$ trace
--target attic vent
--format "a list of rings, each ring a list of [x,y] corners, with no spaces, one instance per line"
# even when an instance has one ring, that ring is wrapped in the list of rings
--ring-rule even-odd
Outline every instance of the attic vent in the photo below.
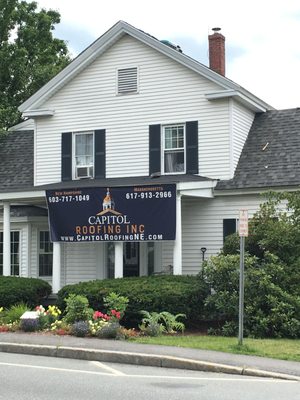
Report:
[[[133,68],[121,69],[118,70],[118,94],[137,93],[137,82],[138,72],[136,67]]]

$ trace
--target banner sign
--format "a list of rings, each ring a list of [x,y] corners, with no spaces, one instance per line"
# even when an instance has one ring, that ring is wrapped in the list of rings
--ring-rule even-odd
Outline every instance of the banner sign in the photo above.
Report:
[[[148,241],[175,240],[176,226],[176,184],[171,185],[143,186],[100,188],[89,188],[46,191],[51,238],[52,242],[83,242],[102,241],[106,242],[117,241]]]

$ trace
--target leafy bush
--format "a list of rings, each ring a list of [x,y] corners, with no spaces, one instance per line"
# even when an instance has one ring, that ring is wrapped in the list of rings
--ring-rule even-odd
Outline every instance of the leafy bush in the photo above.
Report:
[[[10,276],[0,276],[0,305],[6,308],[10,307],[21,302],[26,303],[29,307],[33,307],[41,303],[43,299],[47,298],[50,294],[52,289],[49,283],[40,279],[30,278],[25,278]]]
[[[78,321],[87,321],[92,315],[93,311],[90,307],[89,309],[89,304],[88,299],[84,296],[80,295],[70,294],[66,299],[65,297],[65,301],[67,305],[65,310],[66,314],[65,313],[64,320],[68,323],[74,323]]]
[[[19,321],[21,316],[27,311],[29,311],[28,305],[24,303],[20,303],[10,307],[10,308],[3,313],[2,319],[3,323],[10,323],[17,322]]]
[[[282,277],[284,270],[282,263],[276,256],[266,252],[263,260],[259,260],[257,257],[246,255],[245,260],[245,279],[244,324],[245,335],[257,337],[286,337],[295,338],[300,337],[300,298],[289,293],[281,287]],[[207,315],[212,319],[217,319],[223,322],[223,327],[220,331],[225,335],[237,333],[239,297],[239,255],[220,255],[212,258],[204,264],[204,275],[211,288],[211,293],[206,300],[206,307]]]
[[[169,333],[174,333],[179,331],[183,332],[185,328],[185,324],[179,321],[178,322],[178,318],[186,318],[185,314],[180,314],[174,315],[166,311],[164,311],[160,313],[161,317],[161,319],[165,327],[166,332]]]
[[[103,298],[107,296],[112,292],[118,293],[121,296],[127,297],[129,301],[124,318],[122,320],[122,324],[128,327],[137,327],[140,322],[140,311],[143,310],[161,312],[165,310],[175,315],[181,313],[186,315],[186,326],[194,326],[202,320],[204,311],[204,301],[208,293],[208,286],[200,277],[192,276],[177,276],[168,275],[164,276],[137,277],[114,279],[99,280],[84,282],[78,284],[65,286],[59,291],[57,304],[62,311],[65,307],[64,300],[71,293],[83,295],[87,297],[91,307],[96,310],[105,310]]]
[[[268,194],[265,202],[261,204],[259,211],[253,217],[249,222],[249,235],[245,241],[245,249],[250,255],[255,256],[262,261],[271,253],[275,255],[280,260],[283,270],[280,276],[282,289],[297,296],[300,296],[300,195],[300,191],[290,193],[286,192]],[[237,234],[233,234],[226,238],[223,249],[223,254],[238,254],[239,248],[239,238]],[[284,203],[287,207],[282,207]]]
[[[142,319],[142,324],[138,326],[142,332],[147,335],[152,336],[158,336],[163,333],[175,333],[178,331],[184,331],[185,327],[183,323],[176,320],[185,316],[184,314],[180,314],[174,315],[168,312],[164,311],[159,313],[155,312],[149,312],[142,309],[141,313],[144,317]]]
[[[102,299],[107,310],[111,313],[111,310],[115,310],[119,312],[120,313],[120,317],[123,317],[127,307],[129,301],[127,297],[123,296],[121,296],[114,292],[112,292]]]
[[[150,312],[143,310],[140,313],[144,316],[142,319],[142,323],[139,327],[142,333],[148,336],[155,337],[160,335],[165,332],[165,328],[163,324],[161,322],[161,317],[160,313],[156,312]]]

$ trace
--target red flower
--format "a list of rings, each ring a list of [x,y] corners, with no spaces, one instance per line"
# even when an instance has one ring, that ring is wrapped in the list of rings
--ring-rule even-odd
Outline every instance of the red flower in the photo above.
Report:
[[[115,310],[111,310],[111,312],[112,316],[117,317],[115,318],[120,319],[121,315],[121,313]]]

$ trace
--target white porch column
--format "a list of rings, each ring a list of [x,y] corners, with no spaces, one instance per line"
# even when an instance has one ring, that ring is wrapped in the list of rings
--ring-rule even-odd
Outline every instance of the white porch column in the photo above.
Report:
[[[11,274],[11,250],[10,229],[10,204],[8,203],[4,203],[3,208],[3,275],[6,276],[10,276]]]
[[[60,290],[61,286],[61,246],[59,242],[53,242],[53,255],[52,276],[52,293],[56,293]]]
[[[176,199],[176,238],[174,242],[173,255],[173,274],[176,275],[182,275],[182,231],[181,210],[181,194],[177,194]]]
[[[123,242],[115,242],[114,247],[115,247],[114,272],[114,277],[117,278],[122,278],[123,276]]]

